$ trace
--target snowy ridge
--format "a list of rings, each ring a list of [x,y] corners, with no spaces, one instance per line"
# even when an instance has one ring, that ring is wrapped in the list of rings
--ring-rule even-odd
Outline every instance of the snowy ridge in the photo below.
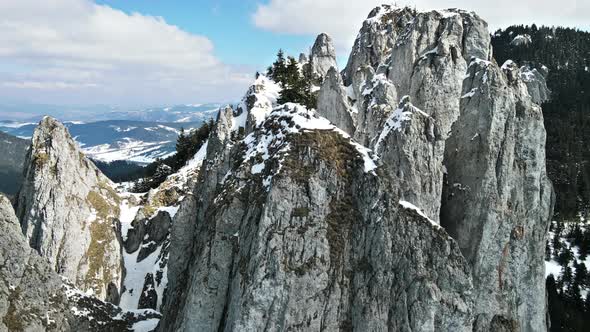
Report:
[[[353,141],[349,135],[334,125],[327,119],[318,115],[313,109],[309,110],[301,105],[293,103],[286,103],[274,109],[267,117],[264,123],[259,126],[259,129],[269,127],[280,128],[278,131],[274,130],[264,130],[262,134],[256,132],[249,135],[243,140],[247,147],[245,154],[245,160],[254,160],[259,161],[251,165],[251,174],[259,174],[266,168],[267,162],[271,157],[279,160],[279,166],[275,174],[279,172],[282,166],[282,160],[285,155],[290,149],[287,138],[291,135],[295,135],[300,134],[306,131],[319,130],[333,131],[336,132],[351,143],[363,159],[365,172],[373,172],[377,167],[371,156],[371,151],[365,147]],[[266,187],[270,185],[273,174],[267,176],[263,182]],[[278,124],[280,126],[274,126],[270,123]]]
[[[241,127],[245,129],[248,115],[256,122],[252,125],[258,125],[263,122],[265,118],[273,109],[277,102],[281,89],[279,85],[270,79],[263,75],[259,75],[250,87],[237,108],[242,110],[241,114],[233,119],[232,126],[232,131],[236,131]]]

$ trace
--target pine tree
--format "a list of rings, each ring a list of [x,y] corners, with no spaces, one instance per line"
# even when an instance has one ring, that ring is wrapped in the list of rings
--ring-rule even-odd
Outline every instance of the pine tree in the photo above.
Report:
[[[566,265],[565,264],[562,268],[561,280],[565,285],[569,285],[567,284],[571,283],[573,277],[572,275],[572,271],[570,267]]]
[[[586,266],[583,262],[579,264],[578,265],[576,261],[575,272],[575,280],[579,285],[583,287],[587,286],[588,272]]]
[[[566,289],[565,293],[565,297],[569,300],[577,305],[582,306],[582,300],[580,292],[580,285],[576,282],[574,281],[570,283]]]
[[[573,254],[571,250],[565,244],[561,249],[560,253],[557,259],[558,263],[562,266],[567,266],[572,259],[573,258]]]
[[[177,139],[176,146],[176,153],[175,158],[174,169],[177,170],[184,166],[189,157],[190,145],[190,139],[186,134],[184,128],[181,127],[179,135]]]
[[[282,86],[286,85],[287,75],[287,64],[284,56],[284,52],[280,49],[277,54],[277,60],[273,63],[272,67],[269,67],[269,72],[268,70],[267,75],[271,78],[276,82]]]

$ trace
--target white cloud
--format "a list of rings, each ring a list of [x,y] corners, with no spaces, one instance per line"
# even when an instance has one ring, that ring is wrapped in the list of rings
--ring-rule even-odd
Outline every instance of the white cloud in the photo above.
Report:
[[[15,96],[37,102],[52,102],[142,104],[179,102],[220,101],[239,97],[251,79],[252,71],[248,68],[233,68],[222,63],[215,57],[213,43],[206,37],[188,33],[166,22],[161,18],[134,13],[130,14],[86,0],[53,0],[49,1],[27,0],[2,0],[0,4],[0,97]]]
[[[314,35],[324,31],[334,38],[339,53],[348,52],[362,23],[372,8],[380,4],[392,1],[375,0],[343,1],[339,0],[271,0],[259,5],[252,17],[255,26],[274,32],[291,34]],[[474,11],[488,22],[492,30],[514,24],[561,25],[579,27],[586,29],[590,28],[587,16],[590,11],[590,1],[585,0],[438,0],[398,0],[397,5],[408,5],[422,10],[450,8],[460,8]]]

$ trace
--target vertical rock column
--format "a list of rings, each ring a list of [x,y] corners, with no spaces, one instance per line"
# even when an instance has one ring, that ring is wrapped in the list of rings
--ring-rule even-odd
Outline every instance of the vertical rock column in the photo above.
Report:
[[[502,327],[510,330],[516,326],[521,331],[542,331],[546,329],[545,312],[544,250],[548,223],[552,212],[553,192],[545,170],[545,133],[541,108],[532,102],[526,87],[519,77],[518,67],[510,66],[500,68],[494,63],[473,59],[463,86],[460,116],[453,126],[451,136],[446,142],[445,163],[448,173],[445,184],[441,212],[441,223],[457,241],[464,255],[471,265],[474,284],[475,306],[475,316],[474,330],[481,331]]]

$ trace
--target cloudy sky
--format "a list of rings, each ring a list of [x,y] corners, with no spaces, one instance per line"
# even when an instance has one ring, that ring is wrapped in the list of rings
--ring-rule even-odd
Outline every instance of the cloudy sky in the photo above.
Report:
[[[151,0],[0,0],[0,97],[4,102],[23,103],[136,106],[233,101],[238,99],[251,80],[254,72],[270,63],[278,47],[292,54],[307,50],[318,32],[326,32],[333,36],[341,62],[346,59],[347,52],[362,22],[372,7],[385,1],[361,0]],[[475,11],[488,21],[492,30],[513,24],[564,25],[589,30],[590,26],[587,16],[590,12],[590,0],[417,0],[413,1],[397,1],[398,5],[410,5],[422,9],[457,7]]]

